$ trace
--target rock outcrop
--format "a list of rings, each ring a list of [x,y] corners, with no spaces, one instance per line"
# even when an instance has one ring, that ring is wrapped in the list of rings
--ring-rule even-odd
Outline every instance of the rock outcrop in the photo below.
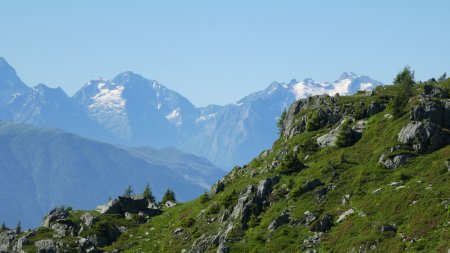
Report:
[[[123,216],[127,213],[138,214],[140,211],[149,216],[157,215],[161,213],[161,209],[154,208],[156,205],[142,195],[140,193],[139,195],[121,196],[117,199],[110,200],[107,204],[98,206],[96,210],[102,214],[118,214]]]

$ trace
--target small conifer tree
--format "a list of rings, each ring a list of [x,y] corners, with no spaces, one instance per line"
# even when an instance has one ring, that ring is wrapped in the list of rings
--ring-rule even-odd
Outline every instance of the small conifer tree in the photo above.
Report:
[[[152,193],[151,188],[149,183],[148,182],[144,189],[143,194],[144,198],[148,199],[149,201],[153,203],[155,202],[155,198]]]
[[[125,190],[124,195],[125,197],[129,197],[133,194],[133,190],[131,186],[127,186],[129,187]]]
[[[175,193],[169,188],[168,188],[165,193],[162,199],[162,203],[166,203],[168,201],[176,202]]]

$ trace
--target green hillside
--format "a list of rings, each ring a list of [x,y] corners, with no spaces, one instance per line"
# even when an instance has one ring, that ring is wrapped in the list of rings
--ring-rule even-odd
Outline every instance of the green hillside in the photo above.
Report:
[[[95,248],[99,250],[109,252],[330,252],[448,252],[450,244],[450,79],[413,84],[403,74],[412,74],[405,69],[396,80],[396,85],[380,87],[369,93],[361,92],[351,96],[316,96],[300,100],[293,104],[280,120],[280,137],[273,145],[272,149],[263,152],[250,163],[242,167],[236,167],[212,188],[211,193],[202,195],[196,200],[171,207],[162,207],[162,214],[151,217],[147,222],[139,225],[132,219],[126,220],[117,216],[113,219],[95,212],[105,226],[124,226],[128,228],[110,245]],[[52,230],[41,228],[29,237],[28,250],[36,250],[33,244],[37,239],[52,238]],[[83,234],[63,237],[61,249],[72,243],[74,252],[80,248],[77,244]],[[78,224],[76,220],[83,212],[71,211],[68,219]],[[88,231],[96,231],[95,223]]]

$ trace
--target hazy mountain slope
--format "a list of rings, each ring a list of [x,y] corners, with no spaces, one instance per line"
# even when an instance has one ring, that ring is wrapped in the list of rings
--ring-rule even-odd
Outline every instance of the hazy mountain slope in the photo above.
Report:
[[[42,128],[6,122],[0,122],[0,168],[2,176],[0,180],[0,197],[4,203],[12,203],[4,206],[0,209],[0,217],[10,224],[19,220],[26,226],[37,226],[43,214],[56,205],[69,205],[76,208],[89,209],[106,200],[110,196],[121,194],[128,185],[131,185],[141,192],[145,184],[150,183],[158,199],[169,186],[178,194],[180,200],[189,200],[201,193],[224,173],[206,160],[174,150],[152,150],[140,149],[141,155],[137,155],[129,149],[121,148],[108,144],[97,142],[58,130]]]

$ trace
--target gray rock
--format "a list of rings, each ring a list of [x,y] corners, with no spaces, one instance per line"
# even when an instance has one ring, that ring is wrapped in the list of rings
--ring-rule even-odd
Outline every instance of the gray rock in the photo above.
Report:
[[[193,253],[201,253],[206,252],[206,251],[210,245],[212,245],[217,246],[219,242],[217,236],[208,236],[204,234],[202,234],[199,238],[195,240],[190,251],[188,252]]]
[[[345,120],[342,120],[338,126],[327,133],[317,138],[317,143],[319,147],[334,146],[336,146],[336,143],[337,137],[341,128],[341,127]]]
[[[222,244],[221,242],[216,252],[217,253],[228,253],[230,252],[230,248],[227,246],[222,242]]]
[[[230,213],[228,209],[226,209],[223,213],[220,219],[218,220],[222,223],[225,222],[228,218],[230,215]]]
[[[88,236],[87,239],[90,243],[97,247],[101,247],[106,246],[111,244],[119,237],[121,233],[119,229],[116,227],[112,225],[104,227],[103,226],[103,230],[98,232],[98,233],[91,235]]]
[[[212,186],[211,190],[210,195],[214,195],[219,193],[223,191],[225,189],[225,185],[223,181],[225,180],[222,179],[220,180]]]
[[[60,251],[57,246],[57,243],[53,240],[45,239],[47,240],[40,240],[35,242],[34,244],[37,249],[37,252],[40,253],[55,253],[60,252]]]
[[[304,182],[301,187],[298,188],[295,193],[295,197],[299,197],[305,193],[311,191],[320,186],[323,186],[324,184],[320,179],[314,178],[316,179],[309,180]]]
[[[347,217],[348,216],[354,213],[354,209],[352,208],[342,213],[338,218],[336,222],[339,223],[345,220]]]
[[[430,122],[442,127],[446,128],[450,128],[450,101],[449,99],[437,101],[430,99],[426,97],[420,97],[420,104],[414,107],[411,111],[411,120],[418,121],[425,121]]]
[[[450,138],[449,134],[441,130],[439,127],[432,123],[426,122],[421,122],[413,121],[403,127],[398,135],[398,140],[399,142],[410,146],[416,151],[420,153],[431,152],[437,150],[450,143]]]
[[[321,202],[325,197],[328,192],[328,188],[326,187],[322,187],[318,189],[315,192],[315,198],[316,202]]]
[[[174,236],[175,235],[177,235],[183,232],[183,228],[181,227],[179,227],[177,228],[173,231]]]
[[[376,101],[373,101],[368,107],[367,112],[366,110],[367,117],[370,117],[381,112],[385,109],[384,105]]]
[[[136,194],[138,195],[124,196],[119,196],[120,205],[123,212],[136,213],[134,214],[138,213],[143,210],[147,209],[150,203],[150,201],[146,198],[145,198],[143,194]]]
[[[56,222],[51,225],[51,229],[55,232],[54,237],[58,238],[62,238],[69,235],[74,235],[74,226],[72,222],[67,220],[57,220]]]
[[[445,162],[445,167],[449,173],[450,171],[450,161],[448,160],[446,161]]]
[[[303,241],[303,246],[306,248],[314,248],[318,246],[319,246],[321,240],[322,232],[315,232],[314,235],[308,238]],[[310,250],[309,252],[311,252]]]
[[[98,218],[90,213],[86,213],[84,214],[80,217],[82,222],[84,223],[82,224],[88,227],[90,227],[98,221]]]
[[[314,221],[315,221],[317,217],[311,212],[310,211],[306,211],[304,214],[304,225],[308,226],[309,225]]]
[[[177,205],[177,203],[172,201],[166,201],[164,204],[165,207],[170,208],[171,208]]]
[[[424,88],[424,90],[422,94],[426,96],[430,96],[436,98],[448,98],[449,96],[448,92],[445,90],[439,87],[431,85],[425,85]]]
[[[321,232],[325,232],[331,229],[333,225],[333,218],[332,216],[327,214],[328,215],[325,215],[320,219],[311,224],[311,231]]]
[[[114,199],[109,201],[108,202],[108,203],[104,205],[97,206],[96,210],[100,213],[103,214],[118,214],[122,215],[123,213],[120,202],[118,199]]]
[[[255,187],[253,185],[249,185],[242,191],[238,199],[238,201],[232,212],[231,217],[235,220],[239,218],[240,218],[240,224],[242,228],[246,227],[251,214],[251,207],[255,200],[255,198],[252,193],[256,192],[255,191]]]
[[[17,234],[12,230],[7,229],[0,232],[0,251],[8,252],[8,248],[12,245],[11,244],[17,236]]]
[[[354,126],[352,126],[352,130],[356,133],[360,135],[356,137],[359,139],[360,138],[365,129],[367,125],[367,120],[359,120],[355,122]]]
[[[68,212],[63,208],[58,207],[50,211],[50,213],[44,218],[43,225],[41,226],[49,228],[52,225],[50,224],[58,220],[62,220],[66,219],[69,215],[69,212]]]
[[[410,159],[415,155],[408,153],[404,153],[406,154],[400,154],[392,156],[389,156],[385,154],[383,154],[380,156],[379,163],[385,167],[389,169],[395,169],[402,165],[406,164],[407,163],[409,159]]]
[[[328,95],[320,95],[322,96],[317,96],[301,99],[292,104],[288,111],[287,111],[285,119],[284,118],[282,129],[284,129],[283,136],[290,138],[305,131],[308,119],[307,114],[300,118],[296,118],[296,114],[305,110],[316,110],[318,113],[318,123],[319,129],[327,125],[333,125],[340,121],[343,115],[338,106],[336,106],[338,97],[331,97]]]
[[[397,228],[395,226],[391,225],[384,225],[380,228],[381,232],[396,232],[397,230]]]
[[[273,231],[286,224],[289,223],[291,218],[288,212],[283,212],[278,216],[269,224],[268,229],[269,231]]]

